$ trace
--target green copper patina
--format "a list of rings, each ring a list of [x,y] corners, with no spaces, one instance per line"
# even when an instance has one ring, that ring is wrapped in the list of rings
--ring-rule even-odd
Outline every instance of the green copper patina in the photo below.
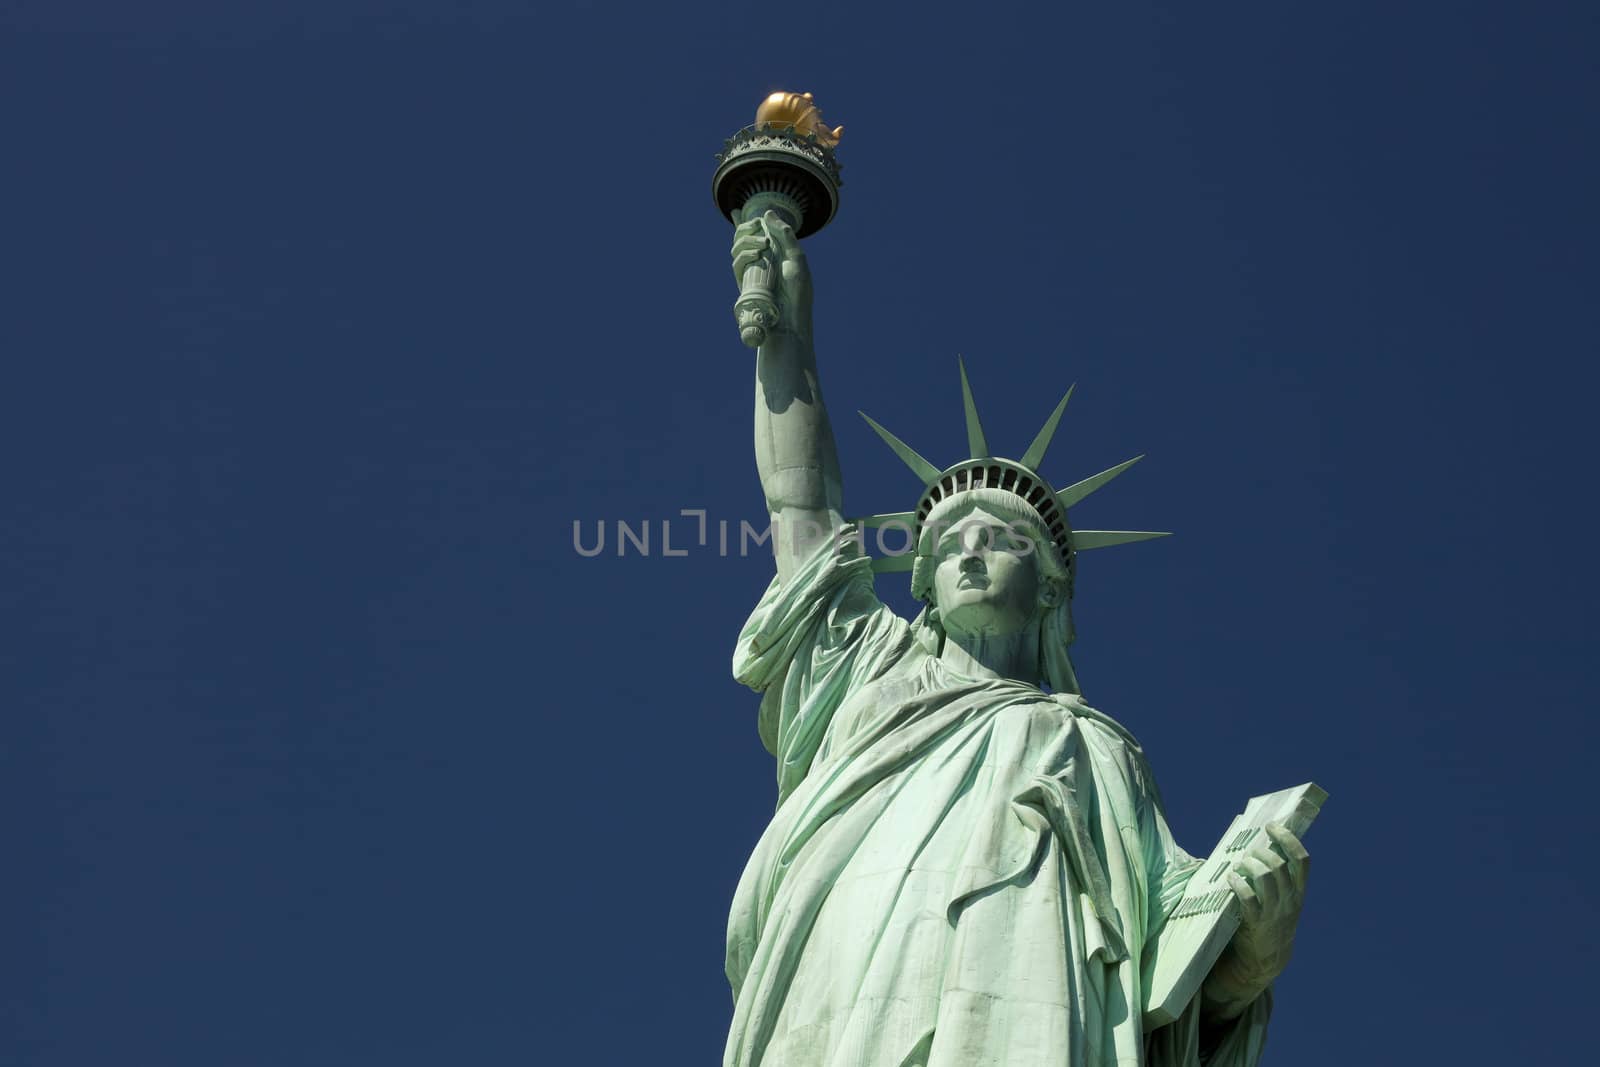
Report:
[[[1288,960],[1310,860],[1298,839],[1323,798],[1314,785],[1255,800],[1205,866],[1173,841],[1154,780],[1137,741],[1114,719],[1085,703],[1070,661],[1072,585],[1080,551],[1161,535],[1151,532],[1073,530],[1067,510],[1132,465],[1133,459],[1056,492],[1038,472],[1067,402],[1064,398],[1019,461],[993,456],[963,365],[960,370],[970,457],[942,470],[873,422],[924,487],[913,511],[846,520],[839,465],[814,357],[810,271],[796,237],[807,211],[774,180],[720,204],[737,225],[732,252],[742,338],[756,345],[755,443],[758,471],[773,523],[777,574],[740,635],[732,666],[737,679],[761,693],[759,733],[777,760],[778,808],[740,880],[729,919],[726,970],[736,998],[725,1067],[1058,1067],[1062,1064],[1247,1067],[1259,1062],[1270,1008],[1269,985]],[[911,622],[895,616],[874,594],[874,570],[907,570],[924,610]],[[863,525],[903,524],[915,551],[875,562],[862,551]]]

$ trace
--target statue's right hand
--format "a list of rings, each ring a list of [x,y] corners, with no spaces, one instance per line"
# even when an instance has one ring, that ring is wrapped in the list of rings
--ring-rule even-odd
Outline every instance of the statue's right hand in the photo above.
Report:
[[[734,232],[734,239],[731,251],[733,272],[736,283],[741,283],[746,269],[751,265],[766,257],[771,244],[765,226],[765,219],[759,218],[738,225]]]
[[[777,214],[769,211],[760,217],[736,226],[731,252],[733,272],[737,284],[743,284],[745,269],[765,258],[775,266],[781,317],[790,325],[808,327],[811,310],[811,292],[809,272],[804,252],[788,224]]]

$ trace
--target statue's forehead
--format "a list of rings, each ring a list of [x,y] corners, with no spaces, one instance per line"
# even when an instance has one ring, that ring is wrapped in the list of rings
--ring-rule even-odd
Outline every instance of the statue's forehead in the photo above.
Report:
[[[959,505],[949,514],[930,520],[930,525],[937,525],[941,539],[962,528],[982,525],[1004,527],[1011,521],[990,511],[980,503],[974,502],[963,507]]]
[[[937,540],[931,547],[934,554],[944,554],[958,550],[961,531],[978,527],[992,530],[1005,530],[1008,534],[1037,541],[1044,537],[1043,531],[1025,519],[997,514],[976,500],[928,523],[930,532],[936,532]]]

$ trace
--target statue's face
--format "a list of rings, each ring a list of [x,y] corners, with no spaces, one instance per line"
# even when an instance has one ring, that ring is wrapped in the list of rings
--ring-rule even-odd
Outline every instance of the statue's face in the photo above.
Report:
[[[934,599],[946,632],[999,635],[1021,632],[1035,617],[1047,596],[1039,577],[1037,548],[1019,531],[1014,533],[1003,520],[977,508],[940,534],[934,581]]]

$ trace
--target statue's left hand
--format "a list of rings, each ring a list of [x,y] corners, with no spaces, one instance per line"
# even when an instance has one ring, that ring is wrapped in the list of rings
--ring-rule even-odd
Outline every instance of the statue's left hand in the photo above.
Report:
[[[1289,962],[1308,877],[1310,857],[1298,838],[1280,823],[1266,825],[1267,842],[1251,849],[1228,876],[1228,881],[1239,902],[1241,924],[1208,980],[1209,991],[1215,999],[1236,1002],[1252,998],[1273,981]]]

